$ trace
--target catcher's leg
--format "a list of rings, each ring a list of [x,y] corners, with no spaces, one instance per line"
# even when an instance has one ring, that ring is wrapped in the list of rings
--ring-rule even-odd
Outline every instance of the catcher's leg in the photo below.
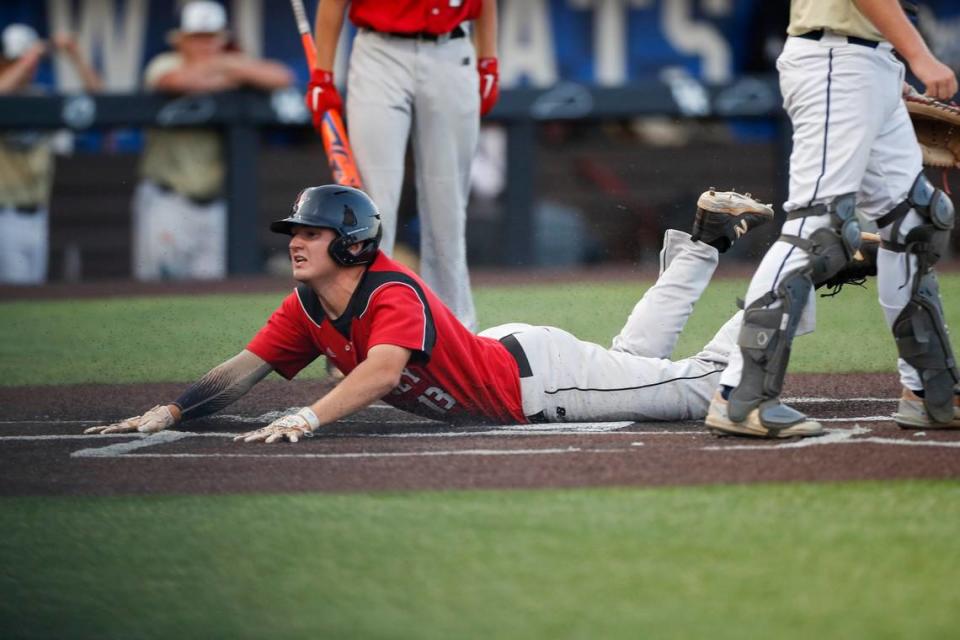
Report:
[[[742,371],[739,382],[730,394],[728,402],[715,398],[705,424],[713,429],[722,432],[775,438],[819,434],[823,428],[798,411],[783,404],[779,400],[793,340],[814,284],[833,276],[847,265],[860,245],[860,228],[854,213],[855,194],[846,194],[824,203],[792,211],[788,216],[788,221],[814,218],[813,231],[805,232],[801,222],[797,236],[785,232],[779,240],[792,246],[780,266],[786,274],[776,276],[772,289],[750,302],[745,309],[739,340],[742,356]],[[797,250],[806,260],[789,259],[792,252]]]
[[[916,371],[916,376],[907,376],[907,380],[914,379],[923,389],[911,388],[907,382],[898,413],[893,417],[903,427],[960,427],[960,416],[955,395],[955,386],[960,379],[945,323],[934,266],[946,250],[956,214],[950,199],[921,173],[914,182],[905,200],[887,214],[878,219],[884,239],[882,244],[881,297],[902,360]],[[891,276],[902,278],[895,290],[892,285]],[[909,296],[904,303],[905,291],[909,291]]]

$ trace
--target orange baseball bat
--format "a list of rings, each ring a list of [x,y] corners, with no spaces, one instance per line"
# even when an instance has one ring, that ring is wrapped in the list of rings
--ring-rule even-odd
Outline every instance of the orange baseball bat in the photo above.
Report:
[[[323,114],[320,134],[333,178],[339,184],[363,189],[362,183],[343,120],[338,110],[330,109]],[[291,0],[292,6],[308,65],[311,70],[316,68],[316,52],[314,42],[302,0]]]

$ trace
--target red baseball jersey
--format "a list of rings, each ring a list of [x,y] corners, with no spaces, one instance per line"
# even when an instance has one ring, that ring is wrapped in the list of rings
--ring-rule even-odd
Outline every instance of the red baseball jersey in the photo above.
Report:
[[[498,340],[473,335],[416,275],[381,252],[364,274],[343,315],[332,321],[327,317],[317,297],[309,286],[301,284],[282,303],[246,348],[267,362],[285,378],[290,379],[319,356],[324,354],[343,372],[347,374],[366,358],[371,347],[380,344],[397,345],[413,352],[399,385],[383,399],[386,403],[415,414],[451,422],[527,423],[521,404],[518,364]]]
[[[446,34],[465,21],[476,19],[481,13],[483,0],[352,0],[349,16],[355,26],[388,33],[417,33]]]

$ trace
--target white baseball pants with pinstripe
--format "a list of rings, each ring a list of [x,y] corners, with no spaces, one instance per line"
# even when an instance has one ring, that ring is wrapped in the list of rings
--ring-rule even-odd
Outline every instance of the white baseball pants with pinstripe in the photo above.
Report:
[[[847,42],[845,37],[826,33],[820,41],[789,37],[777,62],[785,108],[793,126],[793,148],[790,160],[789,198],[783,207],[786,212],[829,201],[845,193],[856,193],[856,208],[865,219],[876,220],[903,201],[922,167],[921,152],[901,94],[905,67],[895,58],[889,43],[881,43],[875,48]],[[879,300],[890,327],[911,296],[911,285],[900,287],[906,280],[908,258],[911,274],[916,274],[916,257],[879,249],[878,276]],[[745,300],[747,305],[777,287],[785,275],[808,264],[808,253],[793,245],[778,240],[767,252],[751,281]],[[783,233],[808,238],[816,229],[830,225],[829,215],[790,220],[783,225]],[[736,349],[720,383],[736,387],[742,372],[742,353]],[[809,333],[815,328],[815,292],[811,292],[797,334]],[[916,370],[899,358],[898,367],[902,384],[913,389],[923,388]],[[907,233],[922,221],[912,210],[902,224],[897,242],[903,242]],[[890,227],[880,233],[889,241]]]

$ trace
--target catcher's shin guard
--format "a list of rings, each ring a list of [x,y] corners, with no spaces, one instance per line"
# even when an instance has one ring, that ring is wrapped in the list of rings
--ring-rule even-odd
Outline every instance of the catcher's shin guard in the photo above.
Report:
[[[954,387],[960,380],[960,372],[958,372],[944,321],[935,272],[929,272],[918,278],[911,299],[895,320],[892,328],[899,354],[905,361],[916,369],[920,375],[924,390],[924,404],[930,417],[937,423],[950,423],[954,417]]]
[[[743,356],[743,370],[740,382],[730,395],[728,415],[733,422],[743,422],[754,408],[759,408],[759,416],[763,426],[775,433],[806,419],[803,414],[780,403],[779,398],[789,360],[791,345],[800,319],[813,285],[809,268],[794,271],[784,277],[776,290],[751,303],[745,310],[740,335],[738,340]],[[763,308],[777,301],[781,303],[777,308]]]
[[[855,213],[855,193],[840,195],[827,202],[792,211],[788,215],[788,220],[806,217],[830,215],[831,226],[813,230],[808,239],[783,233],[779,239],[802,249],[809,259],[809,266],[787,274],[776,289],[751,304],[745,311],[739,342],[744,358],[744,366],[741,381],[730,395],[729,418],[739,423],[755,408],[759,408],[759,417],[764,427],[775,433],[807,419],[802,413],[780,403],[779,398],[790,354],[790,349],[802,313],[815,282],[823,282],[840,272],[853,258],[861,244],[861,232]],[[778,301],[782,304],[775,308],[764,308]]]
[[[883,228],[893,224],[889,241],[884,241],[882,246],[887,250],[915,255],[917,259],[917,272],[908,275],[912,290],[911,298],[893,323],[892,329],[900,357],[917,370],[924,388],[924,404],[929,415],[935,422],[944,423],[953,420],[954,388],[960,379],[944,319],[937,280],[933,267],[946,250],[955,215],[953,205],[945,193],[934,187],[924,175],[920,173],[911,188],[906,200],[877,222]],[[898,242],[900,227],[909,210],[915,210],[925,221],[907,232],[904,243]]]

